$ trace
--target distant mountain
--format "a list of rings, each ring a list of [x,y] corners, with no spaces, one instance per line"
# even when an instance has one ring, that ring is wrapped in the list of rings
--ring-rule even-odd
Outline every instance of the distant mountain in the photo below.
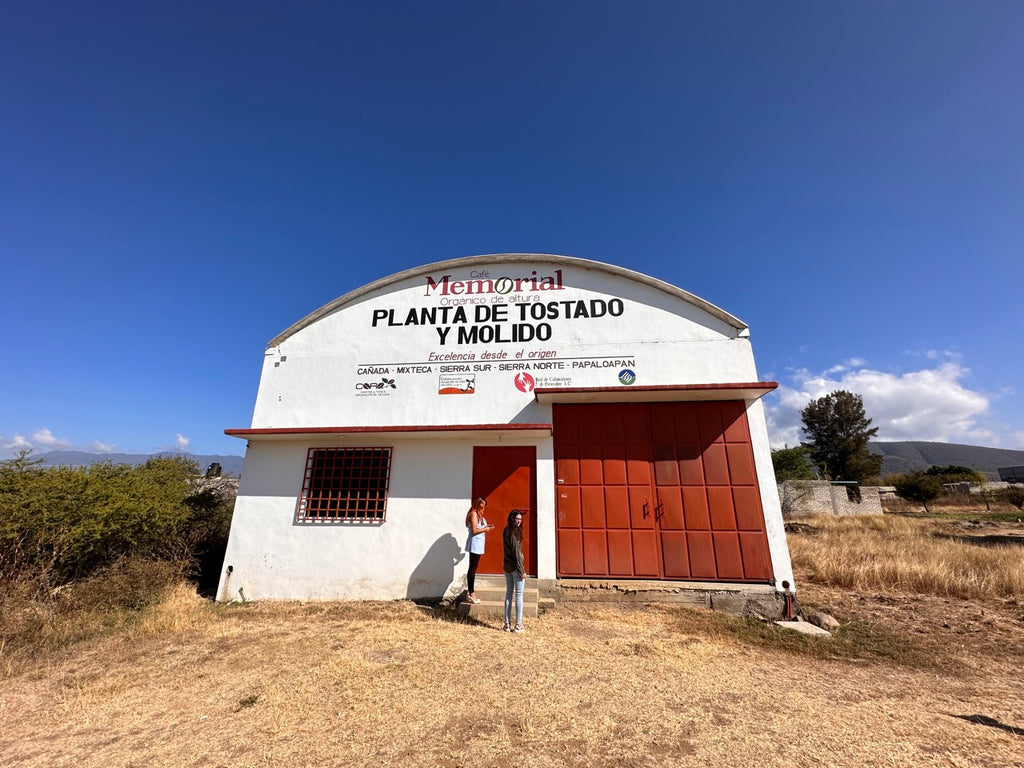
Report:
[[[908,472],[915,469],[925,470],[932,466],[959,465],[983,472],[993,480],[998,480],[999,467],[1024,466],[1024,451],[948,443],[911,441],[907,442],[871,442],[868,447],[872,452],[883,456],[882,475]],[[119,453],[101,454],[76,451],[52,451],[35,456],[46,466],[86,466],[103,461],[117,463],[140,464],[152,455]],[[241,473],[243,457],[234,455],[204,455],[166,453],[153,455],[182,455],[195,461],[203,471],[212,463],[220,463],[224,474],[238,477]]]
[[[1024,451],[984,447],[950,443],[909,441],[905,442],[871,442],[868,449],[883,456],[882,475],[908,472],[915,469],[925,470],[932,466],[959,465],[985,473],[992,480],[998,480],[998,467],[1024,466]]]
[[[94,453],[78,451],[51,451],[34,457],[42,460],[44,466],[88,466],[96,463],[108,461],[117,464],[139,464],[154,456],[181,456],[195,461],[201,471],[205,471],[211,463],[220,463],[223,475],[240,476],[244,457],[232,455],[198,455],[185,453],[167,452],[158,454]]]

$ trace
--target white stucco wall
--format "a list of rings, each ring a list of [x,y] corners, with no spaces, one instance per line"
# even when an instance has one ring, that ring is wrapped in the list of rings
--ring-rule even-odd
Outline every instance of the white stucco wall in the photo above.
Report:
[[[359,289],[314,312],[274,339],[266,352],[251,426],[253,430],[551,423],[551,405],[537,402],[532,388],[621,388],[758,382],[746,325],[723,311],[672,286],[614,267],[562,257],[506,255],[455,260],[412,270]],[[534,445],[537,451],[536,570],[539,578],[556,577],[554,464],[552,438],[480,431],[469,437],[354,434],[252,436],[247,449],[219,594],[219,599],[379,599],[433,597],[462,590],[465,580],[463,518],[471,495],[473,445]],[[295,518],[308,448],[316,446],[384,446],[393,448],[387,521],[373,524],[296,524]],[[776,585],[793,581],[761,403],[755,400],[746,404]],[[473,382],[468,394],[441,394],[450,384]],[[499,341],[530,332],[551,335],[545,340]],[[464,343],[474,332],[494,335],[490,342]],[[590,313],[605,308],[604,316],[564,317],[566,311]],[[528,386],[516,386],[522,372],[531,376]],[[628,368],[636,377],[627,385],[621,375]],[[433,322],[406,322],[423,317],[433,311]]]
[[[391,481],[385,522],[365,524],[296,524],[295,518],[308,448],[339,443],[335,441],[314,440],[253,442],[247,450],[225,560],[232,572],[222,577],[218,599],[388,599],[436,597],[464,589],[467,563],[463,551],[466,535],[464,520],[471,491],[473,446],[499,443],[485,439],[345,440],[343,444],[392,447]],[[554,562],[554,527],[553,492],[537,494],[538,562]],[[537,441],[521,440],[517,444],[538,445],[538,476],[545,475],[548,489],[553,485],[549,441],[541,447]],[[488,546],[501,546],[499,534],[488,536]],[[540,569],[540,578],[554,578],[553,568]]]

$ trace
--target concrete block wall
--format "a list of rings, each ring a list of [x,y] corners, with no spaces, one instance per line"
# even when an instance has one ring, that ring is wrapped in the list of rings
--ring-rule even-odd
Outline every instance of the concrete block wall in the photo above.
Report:
[[[879,493],[874,486],[860,487],[860,501],[855,500],[848,492],[846,485],[834,485],[827,481],[786,481],[778,486],[783,512],[786,516],[819,514],[834,515],[883,515]]]

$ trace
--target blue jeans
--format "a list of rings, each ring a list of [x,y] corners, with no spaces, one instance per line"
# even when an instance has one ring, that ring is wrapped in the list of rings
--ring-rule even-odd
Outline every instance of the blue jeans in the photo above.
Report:
[[[511,626],[511,612],[513,597],[513,588],[514,588],[516,604],[516,625],[522,625],[523,607],[523,600],[525,581],[524,575],[518,571],[512,572],[505,572],[506,589],[505,600],[505,623]]]

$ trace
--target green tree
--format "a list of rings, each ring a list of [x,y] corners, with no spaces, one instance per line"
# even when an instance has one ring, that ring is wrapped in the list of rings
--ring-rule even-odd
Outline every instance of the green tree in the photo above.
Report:
[[[895,486],[897,495],[910,501],[922,503],[925,508],[926,512],[930,512],[928,503],[943,494],[942,484],[937,477],[918,470],[914,470],[896,481]]]
[[[807,480],[814,479],[814,471],[809,459],[809,449],[803,445],[792,448],[787,447],[771,451],[771,455],[776,478],[779,483],[789,480]]]
[[[843,390],[839,390],[810,402],[801,412],[803,430],[809,439],[807,444],[812,462],[830,479],[859,481],[879,475],[883,457],[869,452],[867,443],[879,430],[871,427],[871,419],[866,416],[861,396]]]
[[[942,483],[957,483],[961,482],[978,483],[984,483],[987,478],[981,473],[961,465],[936,465],[925,470],[925,475],[936,477]]]
[[[230,520],[231,500],[226,490],[199,479],[195,463],[179,458],[157,457],[137,466],[103,463],[85,467],[43,467],[25,453],[0,463],[0,581],[27,577],[45,589],[86,576],[129,557],[191,564],[222,547]]]

